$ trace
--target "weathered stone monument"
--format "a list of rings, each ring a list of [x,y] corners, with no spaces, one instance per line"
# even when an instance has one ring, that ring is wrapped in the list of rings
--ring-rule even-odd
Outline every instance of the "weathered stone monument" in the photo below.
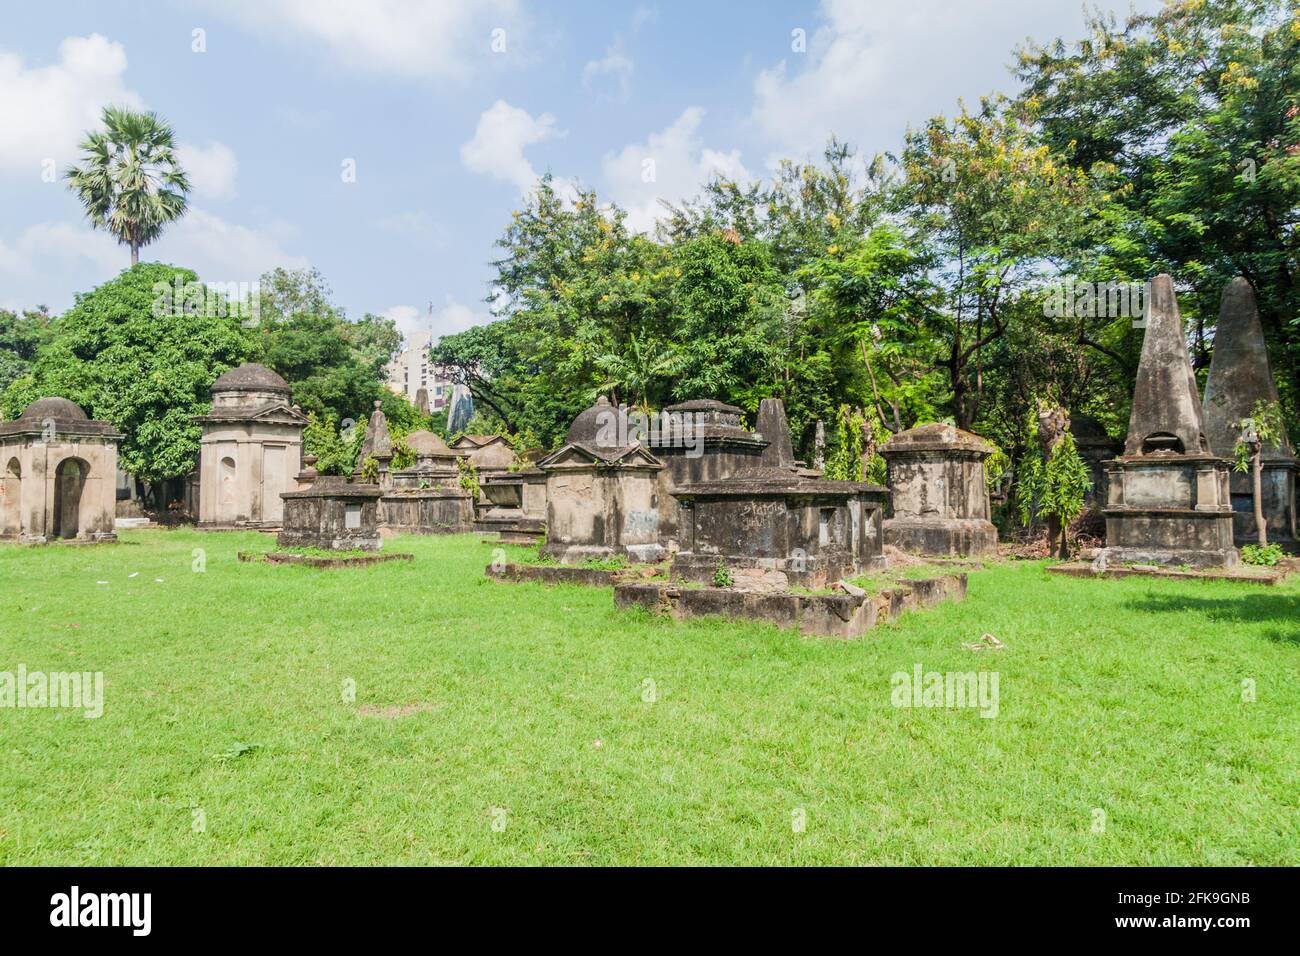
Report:
[[[473,494],[459,485],[458,457],[435,432],[419,430],[406,435],[406,443],[417,459],[412,466],[387,473],[388,481],[381,498],[379,520],[381,530],[386,533],[410,533],[414,534],[459,533],[471,530],[474,518]]]
[[[680,548],[679,506],[673,492],[687,484],[704,481],[720,481],[759,464],[766,441],[743,427],[743,410],[712,399],[700,399],[665,407],[658,417],[659,426],[650,437],[649,448],[665,468],[657,473],[657,488],[659,543],[670,553]]]
[[[1224,289],[1203,405],[1204,430],[1213,454],[1231,460],[1242,432],[1241,422],[1251,417],[1258,402],[1277,402],[1278,392],[1271,372],[1253,288],[1245,278],[1237,277]],[[1289,439],[1284,433],[1278,441],[1261,449],[1261,495],[1267,539],[1295,551],[1297,545],[1296,490],[1297,463]],[[1231,501],[1234,512],[1234,540],[1239,545],[1258,541],[1254,510],[1253,470],[1246,472],[1230,471],[1229,482]]]
[[[569,429],[563,446],[538,462],[538,468],[546,474],[547,530],[545,553],[567,564],[622,555],[636,561],[658,561],[664,552],[659,542],[658,520],[657,475],[664,465],[638,442],[623,443],[618,427],[619,411],[602,395],[596,404],[579,414]]]
[[[379,501],[382,490],[375,484],[353,483],[340,476],[325,475],[317,477],[305,490],[283,493],[283,526],[277,538],[279,546],[341,551],[354,550],[378,551],[383,547],[379,529]]]
[[[263,364],[246,363],[220,376],[212,385],[212,406],[208,413],[195,419],[202,427],[199,473],[199,524],[200,528],[275,527],[282,519],[282,493],[297,489],[296,475],[301,471],[302,434],[308,418],[290,403],[290,388],[284,379]]]
[[[1097,419],[1084,415],[1077,415],[1070,418],[1070,430],[1075,439],[1077,451],[1089,470],[1091,485],[1085,496],[1085,507],[1100,507],[1106,502],[1107,475],[1106,464],[1123,451],[1124,443],[1110,437]]]
[[[547,474],[534,463],[529,463],[515,471],[489,476],[481,481],[481,488],[487,502],[475,519],[475,530],[484,533],[496,533],[500,541],[510,543],[534,543],[545,535],[547,504]]]
[[[890,495],[890,516],[883,522],[884,543],[915,554],[941,556],[971,556],[997,552],[997,528],[990,522],[990,503],[985,477],[985,460],[995,449],[978,436],[948,424],[925,424],[896,434],[879,450],[887,464]]]
[[[718,565],[723,564],[739,588],[751,590],[781,590],[789,586],[824,587],[842,578],[884,567],[881,526],[886,489],[865,483],[821,480],[801,474],[794,455],[782,401],[768,398],[760,406],[759,425],[765,444],[756,464],[724,478],[685,482],[672,493],[678,501],[681,549],[673,558],[673,576],[696,582],[712,582]]]
[[[390,482],[389,468],[393,457],[392,441],[386,417],[382,410],[382,403],[376,399],[373,404],[373,410],[367,424],[367,429],[357,456],[355,467],[354,480],[360,479],[369,461],[373,460],[378,470],[378,483],[385,488]]]
[[[451,446],[453,451],[468,458],[481,478],[489,476],[507,473],[515,457],[515,450],[505,437],[498,435],[472,435],[466,434],[459,437]]]
[[[34,401],[17,420],[0,424],[0,538],[15,538],[26,543],[45,543],[56,540],[101,542],[117,540],[114,529],[118,443],[122,437],[109,422],[91,420],[81,408],[67,399],[54,397]]]
[[[1108,565],[1135,563],[1198,567],[1233,567],[1239,563],[1239,555],[1233,544],[1233,512],[1229,499],[1229,461],[1212,453],[1203,428],[1202,413],[1184,331],[1171,277],[1163,274],[1153,280],[1148,301],[1145,332],[1124,454],[1108,464],[1106,519],[1107,547],[1100,558]]]

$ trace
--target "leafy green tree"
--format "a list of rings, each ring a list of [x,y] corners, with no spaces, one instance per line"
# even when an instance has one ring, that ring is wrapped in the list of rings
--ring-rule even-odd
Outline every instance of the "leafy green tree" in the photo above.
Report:
[[[89,293],[78,295],[74,307],[52,322],[48,343],[40,351],[28,372],[10,384],[3,401],[8,414],[15,415],[37,398],[56,394],[78,403],[94,418],[107,420],[124,433],[118,462],[125,471],[150,483],[187,474],[196,464],[201,428],[192,418],[209,410],[211,383],[223,372],[245,360],[251,343],[233,308],[210,308],[211,302],[192,271],[160,264],[137,264]],[[160,294],[160,290],[173,290],[171,299]]]
[[[0,309],[0,395],[15,380],[27,372],[37,355],[38,349],[50,326],[52,320],[43,306],[20,314],[9,310]]]
[[[319,271],[276,269],[262,276],[259,284],[258,323],[253,331],[254,359],[272,368],[292,385],[294,402],[319,419],[362,420],[368,416],[374,401],[388,391],[382,386],[383,368],[400,348],[400,336],[391,320],[369,314],[359,322],[349,322],[344,311],[332,301],[330,288]]]
[[[1102,176],[1124,214],[1108,223],[1099,260],[1117,273],[1145,277],[1168,271],[1185,291],[1179,302],[1193,329],[1196,366],[1208,365],[1209,343],[1222,288],[1233,276],[1245,274],[1257,291],[1261,315],[1283,391],[1294,404],[1300,384],[1300,254],[1296,231],[1300,218],[1300,9],[1290,0],[1168,0],[1159,11],[1117,21],[1113,16],[1089,15],[1087,36],[1075,43],[1030,44],[1018,52],[1018,72],[1025,85],[1020,101],[1041,129],[1046,142],[1076,167]]]
[[[107,230],[119,243],[129,247],[133,267],[139,262],[139,249],[157,239],[165,227],[186,213],[189,179],[176,158],[173,130],[154,112],[136,112],[107,105],[102,112],[103,130],[89,133],[81,145],[82,163],[69,168],[65,174],[71,189],[78,195],[93,226]]]

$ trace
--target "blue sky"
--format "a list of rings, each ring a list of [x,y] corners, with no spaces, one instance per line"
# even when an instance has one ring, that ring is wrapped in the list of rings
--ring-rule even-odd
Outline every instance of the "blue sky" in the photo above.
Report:
[[[66,186],[42,176],[77,160],[76,144],[108,102],[156,110],[174,126],[195,186],[190,213],[142,256],[194,268],[205,281],[249,282],[274,265],[318,267],[349,314],[389,313],[407,332],[429,327],[441,335],[486,320],[493,244],[536,175],[544,172],[591,187],[629,209],[634,226],[651,228],[659,198],[681,200],[714,171],[742,179],[766,176],[775,158],[815,156],[832,130],[867,153],[898,147],[906,127],[994,90],[1013,91],[1012,48],[1027,38],[1079,37],[1083,25],[1080,0],[868,0],[813,3],[609,2],[534,3],[521,0],[183,0],[175,2],[3,2],[0,21],[0,307],[17,308],[42,303],[57,311],[128,264],[128,251],[89,229]],[[344,163],[355,162],[355,181],[344,182]],[[1129,4],[1100,4],[1124,14]]]

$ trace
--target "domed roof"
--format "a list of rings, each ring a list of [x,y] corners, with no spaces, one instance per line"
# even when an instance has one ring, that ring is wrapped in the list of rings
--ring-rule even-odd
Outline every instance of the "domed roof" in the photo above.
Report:
[[[30,404],[21,415],[19,419],[38,420],[51,419],[69,421],[87,421],[88,417],[84,410],[70,400],[59,397],[45,397]]]
[[[455,454],[436,433],[426,430],[418,430],[410,433],[406,436],[406,443],[411,450],[419,456],[430,456],[441,455],[450,456]]]
[[[258,363],[244,363],[220,376],[213,384],[211,389],[213,393],[224,391],[258,391],[281,392],[288,396],[290,389],[288,383],[270,368]]]
[[[595,404],[582,412],[577,416],[566,433],[565,442],[593,447],[597,445],[597,435],[617,423],[616,417],[618,410],[609,401],[606,396],[601,395]],[[619,430],[615,428],[616,436]]]

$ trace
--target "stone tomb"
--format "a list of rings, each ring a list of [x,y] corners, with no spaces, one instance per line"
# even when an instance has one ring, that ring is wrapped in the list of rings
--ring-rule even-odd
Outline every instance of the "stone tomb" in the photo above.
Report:
[[[451,447],[457,454],[467,457],[480,477],[507,474],[515,458],[515,450],[505,437],[498,435],[465,435],[458,437]]]
[[[743,427],[743,410],[715,400],[702,399],[666,407],[657,418],[659,425],[649,439],[649,447],[665,467],[657,473],[659,513],[658,523],[660,544],[670,552],[680,549],[681,530],[675,491],[687,484],[725,480],[744,470],[757,467],[761,462],[761,455],[768,442]]]
[[[759,420],[765,423],[768,463],[741,470],[726,479],[686,483],[673,492],[678,503],[681,549],[673,558],[673,575],[689,582],[712,583],[718,563],[726,566],[738,588],[745,590],[781,590],[791,585],[820,588],[846,577],[885,567],[881,526],[886,489],[866,483],[823,480],[800,475],[794,460],[782,403],[776,399],[764,400]]]
[[[1205,431],[1212,453],[1231,460],[1241,433],[1240,421],[1251,416],[1257,402],[1276,402],[1279,396],[1270,368],[1253,288],[1244,277],[1234,278],[1224,290],[1202,410]],[[1261,483],[1263,511],[1268,542],[1277,543],[1293,551],[1297,550],[1296,486],[1297,461],[1285,432],[1277,443],[1261,448]],[[1254,511],[1253,465],[1248,472],[1229,472],[1230,499],[1234,512],[1234,542],[1239,545],[1258,542]]]
[[[459,485],[458,456],[434,432],[419,430],[407,435],[406,442],[417,458],[411,467],[382,473],[388,480],[380,501],[380,524],[382,532],[421,534],[469,532],[473,525],[474,503],[472,494]]]
[[[297,490],[296,476],[301,469],[302,434],[308,418],[290,403],[290,389],[285,380],[264,365],[246,363],[220,376],[211,387],[212,405],[208,413],[195,419],[201,426],[199,479],[199,527],[209,529],[275,527],[282,519],[282,492]]]
[[[547,473],[535,465],[529,465],[519,470],[501,475],[491,475],[481,480],[481,489],[488,502],[475,520],[475,530],[484,533],[497,533],[501,541],[511,543],[533,543],[544,537],[546,526],[547,500]]]
[[[546,554],[566,564],[621,555],[638,562],[657,562],[663,554],[658,531],[657,472],[663,468],[661,461],[638,443],[622,444],[618,437],[618,410],[602,395],[596,404],[580,413],[566,434],[565,444],[538,462],[538,468],[546,474]]]
[[[307,489],[282,494],[284,509],[283,527],[276,540],[280,547],[296,547],[338,551],[354,550],[378,551],[383,547],[379,531],[379,502],[381,491],[378,485],[350,482],[340,476],[321,475],[317,477]]]
[[[1153,280],[1148,301],[1145,332],[1124,454],[1107,465],[1106,548],[1099,559],[1109,565],[1132,563],[1196,567],[1235,567],[1241,559],[1233,544],[1233,511],[1229,497],[1229,461],[1212,453],[1202,426],[1202,412],[1171,276],[1162,274]]]
[[[884,543],[908,552],[924,555],[965,556],[995,553],[998,541],[997,530],[990,520],[990,503],[985,478],[984,460],[995,450],[979,436],[946,424],[925,424],[896,434],[879,450],[887,462],[890,497],[890,517],[884,521]]]
[[[61,398],[43,398],[29,405],[16,421],[0,423],[0,537],[36,544],[59,540],[100,542],[116,540],[115,530],[117,449],[122,436],[108,422],[91,420],[74,402]]]

